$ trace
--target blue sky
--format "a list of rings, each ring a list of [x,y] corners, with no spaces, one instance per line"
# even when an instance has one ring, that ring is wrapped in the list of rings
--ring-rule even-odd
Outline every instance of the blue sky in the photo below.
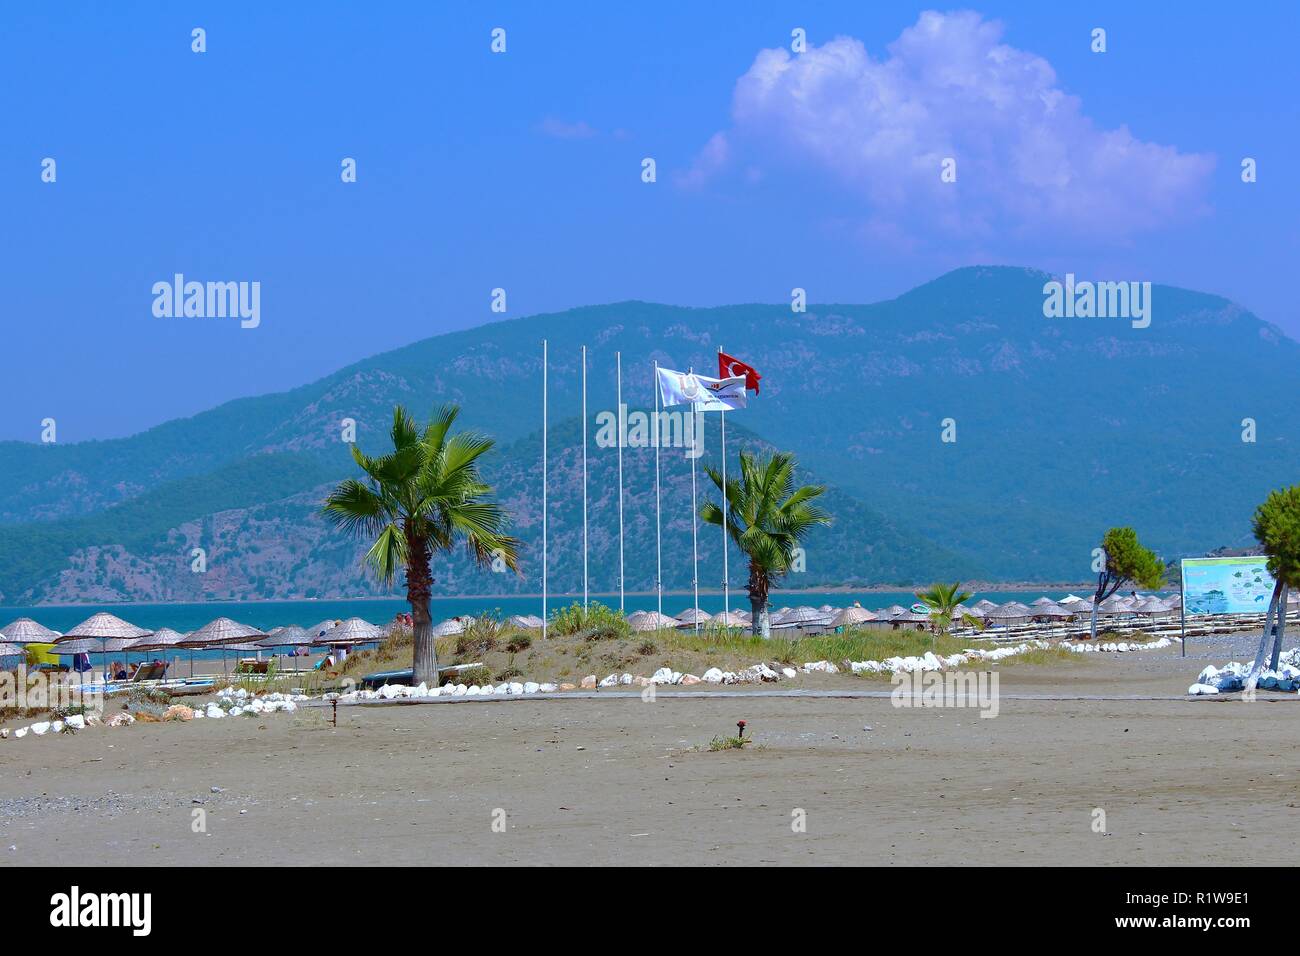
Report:
[[[0,438],[37,441],[42,417],[56,417],[61,442],[119,436],[241,396],[289,389],[362,357],[430,335],[491,321],[490,289],[505,287],[511,316],[632,298],[696,305],[787,300],[792,286],[807,287],[811,302],[864,302],[892,296],[957,266],[991,261],[1115,279],[1159,281],[1226,295],[1299,337],[1300,313],[1289,285],[1300,246],[1300,203],[1288,163],[1297,152],[1295,4],[1252,4],[1250,15],[1183,4],[985,4],[964,8],[865,3],[317,3],[309,16],[292,4],[162,2],[0,7],[0,196],[8,228],[0,232],[7,360]],[[261,324],[153,317],[151,286],[179,271],[192,279],[262,283]],[[956,153],[959,192],[939,185],[934,159]],[[1258,160],[1259,182],[1240,183],[1241,157]],[[341,158],[357,159],[358,183],[340,182]],[[808,52],[788,54],[794,27],[807,30]],[[655,157],[659,182],[641,183],[641,159]],[[207,30],[207,53],[191,52],[191,28]],[[506,29],[506,53],[489,51],[492,28]],[[1106,53],[1090,52],[1092,28],[1107,30]],[[57,182],[40,182],[43,158],[57,160]]]

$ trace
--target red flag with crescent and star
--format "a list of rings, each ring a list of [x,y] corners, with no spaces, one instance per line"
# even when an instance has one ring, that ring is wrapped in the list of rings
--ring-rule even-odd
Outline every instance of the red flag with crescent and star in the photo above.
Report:
[[[744,376],[746,380],[745,389],[753,390],[755,394],[759,394],[759,383],[761,376],[753,367],[719,350],[718,356],[719,372],[719,378],[728,378]]]

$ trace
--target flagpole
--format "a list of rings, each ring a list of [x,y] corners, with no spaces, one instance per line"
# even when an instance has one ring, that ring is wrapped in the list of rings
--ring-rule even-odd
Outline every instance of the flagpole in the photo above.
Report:
[[[725,410],[720,411],[722,469],[721,467],[722,487],[722,545],[724,573],[724,621],[726,626],[730,626],[728,551],[728,508],[726,470]],[[722,350],[720,345],[718,351],[721,356]],[[728,377],[720,374],[722,378]]]
[[[691,473],[692,509],[693,588],[694,592],[694,630],[697,637],[699,631],[698,551],[697,528],[696,466],[700,437],[700,426],[702,426],[702,414],[696,411],[696,405],[691,403],[692,424]],[[693,375],[693,367],[687,370]]]
[[[542,618],[542,636],[544,641],[547,637],[547,589],[548,585],[547,566],[547,475],[548,461],[547,452],[548,430],[547,398],[548,380],[548,343],[544,338],[543,343],[543,432],[542,455],[543,476],[542,485]]]
[[[660,451],[660,396],[657,359],[654,363],[654,374],[652,384],[654,392],[654,418],[652,424],[652,439],[655,451],[656,534],[656,577],[655,582],[658,612],[661,618],[663,613],[662,598],[662,560],[661,535]]]
[[[588,502],[587,479],[587,376],[586,365],[587,349],[585,345],[581,348],[582,364],[582,373],[581,377],[583,433],[582,456],[583,524],[583,605],[585,611],[588,607]]]
[[[618,433],[617,437],[618,465],[618,506],[619,528],[619,572],[620,612],[625,611],[624,556],[623,450],[625,424],[623,406],[621,399],[621,352],[616,352],[616,388]]]

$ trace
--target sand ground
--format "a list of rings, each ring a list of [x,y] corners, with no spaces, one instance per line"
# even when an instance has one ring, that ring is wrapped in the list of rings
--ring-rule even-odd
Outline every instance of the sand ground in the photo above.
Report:
[[[1300,768],[1292,742],[1300,726],[1300,700],[1184,700],[1181,696],[1203,665],[1246,656],[1251,637],[1201,645],[1184,661],[1176,649],[1002,670],[1000,715],[990,720],[963,709],[895,709],[888,699],[790,698],[752,695],[713,700],[661,691],[653,704],[631,699],[490,702],[341,708],[338,728],[329,727],[326,711],[85,731],[75,735],[0,741],[0,864],[176,865],[325,864],[1095,864],[1292,863],[1295,853],[1283,835],[1300,822]],[[847,677],[807,676],[779,687],[888,691],[888,685]],[[745,719],[756,745],[743,751],[706,752],[712,736],[729,734]],[[1020,695],[1133,695],[1134,699],[1022,699]],[[1096,808],[1105,811],[1105,834],[1093,831]],[[195,811],[205,812],[205,830],[196,833]],[[802,810],[807,832],[793,831]]]

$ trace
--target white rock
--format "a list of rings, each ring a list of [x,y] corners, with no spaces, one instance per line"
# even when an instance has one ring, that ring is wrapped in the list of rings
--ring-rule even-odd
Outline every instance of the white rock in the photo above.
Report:
[[[537,682],[530,681],[524,682],[523,691],[526,694],[536,694],[539,690],[540,686]]]
[[[50,728],[50,722],[46,721],[35,723],[29,727],[32,733],[38,736],[44,735]]]
[[[725,673],[715,666],[705,671],[701,678],[704,682],[711,683],[722,683],[725,677]]]

